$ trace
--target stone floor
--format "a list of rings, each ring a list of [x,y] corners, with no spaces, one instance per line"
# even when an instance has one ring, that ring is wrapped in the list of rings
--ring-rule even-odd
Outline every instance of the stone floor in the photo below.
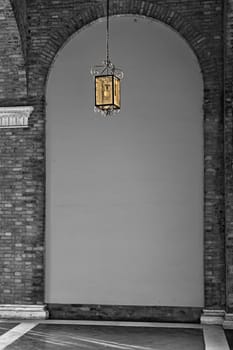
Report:
[[[28,322],[25,321],[20,323],[0,322],[0,350],[4,349],[11,350],[53,350],[57,349],[78,350],[100,350],[104,349],[121,350],[203,350],[226,350],[233,349],[228,346],[223,328],[219,326],[211,326],[172,324],[140,324],[134,323],[130,324],[93,322],[94,323],[60,321]],[[228,331],[228,338],[233,337],[233,331]]]
[[[18,323],[17,323],[1,322],[0,325],[0,336],[2,335],[11,329],[15,327]]]

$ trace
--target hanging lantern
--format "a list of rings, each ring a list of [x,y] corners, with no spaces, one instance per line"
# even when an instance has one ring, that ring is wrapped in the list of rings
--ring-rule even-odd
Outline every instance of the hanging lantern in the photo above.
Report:
[[[114,110],[115,109],[120,109],[120,79],[113,75],[104,75],[102,76],[96,76],[95,79],[95,106],[103,111],[110,108]]]
[[[91,72],[94,77],[95,83],[95,111],[98,111],[105,115],[112,115],[116,113],[114,112],[119,112],[120,108],[121,92],[120,90],[121,86],[120,84],[123,77],[123,73],[120,69],[116,68],[110,60],[109,55],[109,0],[107,0],[107,20],[106,43],[106,60],[100,65],[93,67]]]

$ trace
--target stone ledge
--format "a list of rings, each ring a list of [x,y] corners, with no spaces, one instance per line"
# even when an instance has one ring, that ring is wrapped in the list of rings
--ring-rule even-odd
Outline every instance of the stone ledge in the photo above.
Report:
[[[233,329],[233,314],[226,314],[225,317],[223,324],[223,328],[228,329]]]
[[[223,310],[212,310],[204,309],[201,318],[201,324],[218,325],[223,325],[224,320],[225,316],[225,311]]]
[[[0,305],[0,319],[44,319],[48,318],[48,312],[45,305],[30,305],[10,304],[3,304],[5,305]]]
[[[208,310],[204,309],[201,318],[201,324],[212,325],[220,325],[225,329],[233,329],[233,314],[231,313],[227,313],[223,310]]]

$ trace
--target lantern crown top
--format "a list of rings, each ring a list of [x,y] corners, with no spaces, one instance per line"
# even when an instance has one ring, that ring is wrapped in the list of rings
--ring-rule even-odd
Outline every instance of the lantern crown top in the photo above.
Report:
[[[104,60],[101,64],[93,66],[91,70],[91,74],[94,76],[101,75],[113,75],[120,79],[123,79],[123,71],[119,68],[115,67],[115,65],[110,61]]]

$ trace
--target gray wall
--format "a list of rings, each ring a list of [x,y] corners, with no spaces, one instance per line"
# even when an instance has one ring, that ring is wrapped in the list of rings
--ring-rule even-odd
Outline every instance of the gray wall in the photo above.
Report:
[[[203,90],[201,73],[197,60],[185,41],[177,34],[163,24],[141,18],[118,17],[111,19],[111,50],[113,62],[124,70],[126,76],[122,82],[122,107],[120,115],[108,120],[93,112],[94,88],[89,67],[101,62],[105,55],[105,23],[98,22],[75,35],[59,54],[49,77],[47,93],[47,202],[46,241],[46,302],[189,306],[203,306],[203,151],[202,110]]]

